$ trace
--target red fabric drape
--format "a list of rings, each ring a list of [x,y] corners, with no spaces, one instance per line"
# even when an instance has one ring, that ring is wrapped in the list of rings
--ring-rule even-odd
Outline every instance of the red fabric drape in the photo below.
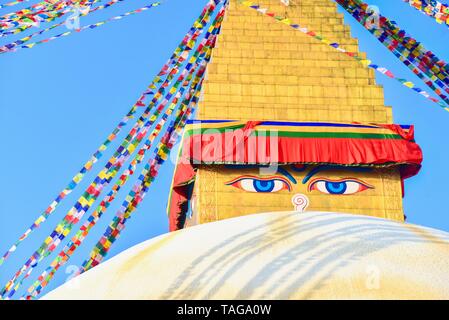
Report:
[[[294,137],[286,135],[277,137],[270,137],[251,135],[260,121],[250,121],[243,129],[243,134],[233,136],[231,132],[219,132],[212,134],[194,134],[184,139],[182,155],[175,171],[169,208],[170,230],[173,231],[182,228],[183,220],[186,210],[186,204],[189,200],[189,192],[195,179],[195,166],[206,164],[239,164],[243,165],[250,164],[263,165],[275,163],[283,165],[294,164],[321,164],[351,166],[396,166],[399,170],[403,180],[417,174],[420,170],[423,157],[421,149],[414,141],[414,127],[404,130],[401,126],[391,124],[379,125],[379,127],[390,130],[392,135],[380,135],[375,138],[360,138],[356,135],[352,138],[316,138]]]

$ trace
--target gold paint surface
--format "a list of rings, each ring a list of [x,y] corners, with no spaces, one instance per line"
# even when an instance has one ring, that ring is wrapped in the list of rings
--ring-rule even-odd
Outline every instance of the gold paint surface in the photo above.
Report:
[[[385,107],[382,87],[375,84],[374,71],[366,68],[351,58],[344,55],[312,38],[240,4],[236,0],[231,1],[208,71],[198,115],[198,119],[268,120],[366,122],[383,123],[393,122],[391,108]],[[331,41],[339,42],[345,49],[358,52],[358,41],[351,37],[349,27],[344,25],[342,14],[337,13],[336,4],[329,0],[302,0],[287,8],[280,4],[279,0],[260,0],[259,4],[304,26],[327,37]]]

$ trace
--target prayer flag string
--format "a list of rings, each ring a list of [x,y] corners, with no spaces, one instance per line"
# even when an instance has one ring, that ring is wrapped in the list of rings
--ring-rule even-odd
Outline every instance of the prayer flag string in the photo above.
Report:
[[[143,160],[143,154],[150,148],[152,143],[157,136],[170,115],[178,104],[179,99],[183,96],[187,86],[190,82],[195,71],[198,65],[202,66],[192,85],[194,86],[198,83],[199,77],[203,77],[205,66],[202,62],[204,60],[204,56],[210,56],[209,52],[211,45],[215,40],[215,36],[217,28],[217,19],[207,33],[206,37],[198,47],[202,53],[193,65],[186,80],[184,81],[183,86],[177,93],[175,99],[170,106],[156,127],[156,129],[150,136],[142,148],[138,153],[136,157],[131,163],[126,172],[131,172],[135,170],[135,163],[139,159]],[[97,210],[91,215],[80,229],[77,234],[67,246],[70,247],[71,253],[78,247],[74,244],[81,244],[82,240],[78,237],[81,233],[83,237],[87,236],[88,230],[93,227],[104,211],[113,199],[118,191],[113,189],[105,198]],[[36,287],[44,287],[50,280],[59,267],[59,263],[63,262],[62,257],[66,258],[66,262],[70,256],[63,250],[57,257],[47,270],[41,275],[35,283]],[[117,182],[115,186],[120,185],[126,181],[126,174],[124,174]],[[216,18],[220,19],[220,24],[224,12],[220,11]],[[29,295],[26,299],[31,299],[34,295]],[[33,288],[29,288],[28,292],[33,292]]]
[[[71,240],[58,255],[50,265],[38,278],[27,291],[30,294],[25,298],[28,300],[37,296],[49,283],[59,268],[64,265],[87,236],[89,232],[99,220],[115,198],[120,189],[128,180],[130,176],[134,174],[137,165],[141,163],[144,158],[145,151],[151,148],[154,139],[159,132],[155,131],[145,143],[145,146],[139,152],[137,156],[132,162],[127,169],[121,176],[113,188],[102,201],[95,211],[87,220]],[[156,127],[162,128],[167,117],[163,117]],[[183,93],[179,91],[176,96],[178,100]]]
[[[132,11],[130,11],[120,15],[112,17],[108,19],[92,24],[81,27],[79,30],[75,31],[70,30],[42,40],[35,42],[17,46],[12,49],[8,49],[4,52],[15,51],[22,48],[26,48],[28,49],[32,48],[36,45],[47,43],[54,40],[58,38],[67,36],[73,33],[95,28],[103,25],[111,21],[120,20],[125,17],[128,16],[143,12],[152,8],[160,5],[160,2],[156,2],[151,4]]]
[[[7,7],[11,7],[16,5],[20,3],[27,2],[30,0],[15,0],[17,1],[8,2],[10,3],[0,4],[0,9]]]
[[[433,0],[402,0],[407,3],[412,7],[416,9],[426,15],[435,19],[436,22],[440,24],[444,24],[449,28],[449,5],[441,3],[441,2]]]
[[[110,204],[114,199],[121,186],[126,182],[129,176],[133,174],[136,165],[142,161],[146,151],[150,149],[154,140],[160,133],[170,115],[171,115],[184,95],[185,92],[192,80],[194,74],[199,64],[203,65],[202,62],[208,53],[209,47],[207,44],[211,42],[210,36],[205,48],[204,46],[201,54],[189,72],[186,79],[183,78],[181,89],[176,93],[175,97],[167,111],[163,114],[155,128],[127,169],[118,180],[112,190],[103,200],[98,208],[88,219],[68,245],[65,246],[70,248],[71,254],[76,249],[77,245],[81,244],[82,240],[78,235],[87,236],[88,232],[95,224]],[[199,71],[192,85],[193,86],[198,82],[198,78],[204,74],[204,66]],[[62,253],[67,249],[64,249],[55,260],[59,260],[61,263],[61,256],[65,257],[65,259],[68,259],[70,255]],[[50,266],[58,264],[55,261]],[[48,277],[45,281],[49,281]],[[54,272],[57,271],[53,268]],[[32,292],[29,289],[28,292]]]
[[[171,149],[177,138],[177,132],[182,130],[188,117],[181,121],[173,126],[166,135],[173,131],[174,137],[168,137],[169,144],[165,146],[163,144],[156,153],[156,157],[147,163],[136,183],[128,195],[112,221],[92,251],[88,259],[83,262],[80,272],[80,274],[96,266],[102,261],[109,251],[112,245],[118,238],[121,232],[125,227],[126,222],[131,218],[132,213],[136,210],[148,191],[149,187],[157,175],[160,166],[166,160]],[[201,90],[203,75],[206,69],[206,65],[210,60],[212,50],[215,46],[215,37],[208,43],[209,51],[201,71],[201,78],[197,80],[194,89],[192,105],[188,102],[184,104],[184,109],[188,107],[187,115],[189,115],[198,102]],[[221,26],[221,20],[220,25],[215,31],[215,35],[219,33]],[[227,1],[225,1],[223,6],[227,6]]]
[[[21,298],[31,299],[37,297],[42,290],[51,280],[59,268],[67,262],[75,251],[82,243],[89,233],[99,220],[116,197],[121,188],[135,172],[137,166],[144,160],[145,152],[150,149],[155,139],[159,134],[166,123],[169,117],[178,105],[178,102],[183,98],[185,91],[192,79],[193,73],[197,70],[195,65],[191,70],[181,89],[177,93],[173,101],[170,106],[169,111],[159,121],[155,129],[146,141],[144,145],[139,151],[136,156],[121,176],[112,189],[104,198],[96,209],[87,220],[80,228],[76,234],[52,262],[48,268],[44,271],[27,291],[29,295],[25,295]],[[197,73],[202,74],[201,71]]]
[[[155,128],[145,142],[143,147],[139,151],[128,167],[113,187],[111,192],[108,193],[97,208],[87,219],[87,220],[68,244],[64,248],[46,270],[38,279],[38,281],[43,279],[44,276],[48,274],[54,274],[62,263],[61,258],[68,259],[72,253],[76,250],[77,246],[75,243],[79,245],[87,235],[89,230],[93,227],[115,198],[121,187],[125,184],[136,168],[136,165],[140,163],[143,159],[146,151],[151,148],[154,140],[159,134],[163,128],[164,124],[178,104],[179,99],[184,95],[185,89],[189,84],[193,75],[194,68],[193,67],[182,87],[176,94],[175,97],[166,113],[161,117]],[[46,279],[47,284],[50,279],[48,276]],[[31,287],[27,292],[32,292]],[[70,248],[70,253],[67,252]],[[27,275],[31,273],[28,271]]]
[[[0,38],[11,34],[16,34],[24,31],[32,27],[38,27],[43,22],[50,22],[68,13],[73,11],[75,14],[79,12],[83,13],[89,10],[92,4],[102,0],[85,0],[76,2],[70,1],[59,1],[55,3],[45,2],[42,4],[35,4],[38,6],[30,9],[25,9],[12,13],[0,17]],[[14,27],[16,29],[9,30]]]
[[[19,18],[23,16],[23,15],[54,10],[59,10],[64,8],[70,5],[78,4],[79,5],[83,5],[90,0],[73,1],[59,0],[46,0],[34,4],[28,7],[19,10],[15,12],[10,13],[0,16],[0,21],[5,20],[11,20]]]
[[[405,58],[401,60],[408,68],[412,64],[427,75],[431,79],[425,82],[427,85],[431,81],[443,90],[438,89],[434,90],[443,100],[448,101],[449,87],[449,68],[446,62],[439,58],[432,52],[427,50],[422,44],[398,27],[397,23],[392,21],[378,13],[372,12],[367,4],[360,0],[335,0],[338,4],[350,14],[368,31],[380,42],[392,52],[396,52]]]
[[[444,109],[449,112],[449,107],[444,102],[433,97],[429,93],[418,87],[412,82],[408,80],[397,77],[388,69],[372,63],[372,61],[361,57],[356,53],[347,51],[341,47],[338,43],[330,41],[319,34],[291,21],[285,17],[277,15],[269,10],[268,8],[262,8],[261,6],[250,1],[244,1],[240,0],[241,4],[253,9],[260,13],[275,19],[279,22],[287,25],[327,45],[357,61],[366,67],[370,68],[397,81],[435,103]]]
[[[61,0],[47,0],[32,5],[26,8],[21,9],[15,12],[8,13],[0,16],[0,21],[3,22],[19,21],[24,18],[29,17],[35,16],[34,19],[39,20],[39,15],[45,13],[64,10],[68,8],[72,8],[76,7],[81,8],[92,5],[91,4],[103,0],[87,0],[71,1]]]
[[[25,37],[3,46],[0,46],[0,53],[5,53],[9,51],[13,51],[14,48],[20,45],[23,45],[34,37],[54,29],[60,26],[65,25],[66,21],[62,21],[49,27],[42,29],[31,34]],[[126,1],[124,0],[113,0],[108,3],[104,5],[99,6],[89,10],[89,11],[81,14],[80,17],[85,16],[96,11],[106,9],[110,7],[119,2]]]
[[[133,153],[136,147],[142,140],[157,117],[154,115],[144,123],[145,118],[149,117],[149,113],[144,113],[146,117],[141,117],[138,122],[138,127],[134,127],[105,167],[97,176],[55,229],[39,248],[5,286],[1,293],[2,297],[11,298],[23,281],[43,258],[53,251],[72,229],[73,225],[77,223],[90,208],[104,188],[114,177],[125,161],[127,156]],[[159,112],[163,110],[177,90],[180,84],[185,79],[185,72],[191,68],[195,60],[198,59],[198,48],[196,52],[192,57],[183,72],[182,76],[169,91],[158,108]],[[166,79],[166,85],[161,85],[161,90],[154,97],[150,105],[154,107],[163,96],[163,93],[168,84]],[[19,282],[15,281],[29,268],[29,272]],[[170,81],[179,71],[176,67],[170,75]],[[137,129],[144,128],[141,132]]]
[[[108,147],[116,138],[123,128],[134,116],[139,109],[146,106],[145,101],[148,96],[153,95],[158,88],[157,94],[161,94],[161,88],[169,83],[162,81],[165,76],[171,77],[174,68],[178,68],[185,60],[185,57],[192,48],[194,41],[198,36],[206,24],[212,11],[216,8],[213,2],[207,4],[199,17],[194,23],[189,31],[175,50],[170,58],[163,67],[147,88],[142,94],[130,110],[102,144],[72,179],[65,189],[61,191],[58,195],[46,209],[0,259],[0,266],[10,257],[12,253],[16,251],[17,247],[54,212],[56,208],[65,197],[72,192],[83,179],[86,174],[90,171],[95,163],[101,158]],[[144,111],[149,112],[148,108]]]
[[[200,88],[193,97],[191,109],[186,114],[187,116],[176,122],[172,125],[155,150],[156,156],[149,161],[141,173],[136,184],[135,184],[123,203],[113,220],[107,228],[105,232],[92,251],[89,258],[83,264],[80,274],[99,264],[107,254],[113,244],[119,237],[121,232],[125,227],[126,222],[130,219],[132,214],[143,200],[148,191],[149,187],[156,177],[160,167],[168,157],[169,154],[178,137],[178,135],[185,125],[187,118],[192,112],[199,99]],[[199,84],[201,88],[201,81]]]

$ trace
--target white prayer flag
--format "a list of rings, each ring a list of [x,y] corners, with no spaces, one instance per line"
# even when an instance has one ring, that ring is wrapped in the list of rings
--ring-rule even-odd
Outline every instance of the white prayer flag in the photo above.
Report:
[[[289,6],[290,0],[281,0],[281,3],[285,5],[285,6]]]

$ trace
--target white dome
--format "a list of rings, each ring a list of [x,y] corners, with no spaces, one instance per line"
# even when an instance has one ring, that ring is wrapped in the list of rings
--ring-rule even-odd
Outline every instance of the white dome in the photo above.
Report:
[[[449,234],[442,231],[370,217],[337,213],[311,213],[279,212],[251,215],[202,225],[163,235],[140,244],[126,251],[58,288],[43,298],[49,299],[366,299],[449,299]]]

